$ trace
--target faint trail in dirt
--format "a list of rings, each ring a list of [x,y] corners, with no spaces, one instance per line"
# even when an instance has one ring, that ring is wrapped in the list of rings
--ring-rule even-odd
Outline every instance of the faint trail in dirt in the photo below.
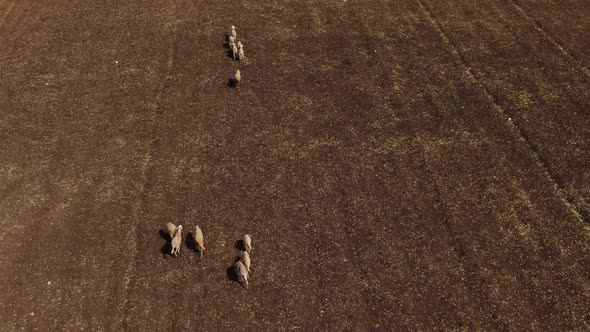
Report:
[[[169,79],[174,63],[175,51],[175,47],[177,39],[177,34],[174,30],[171,45],[168,50],[165,73],[158,87],[154,103],[149,104],[150,115],[149,119],[150,133],[150,146],[144,155],[140,170],[141,180],[140,194],[138,199],[132,207],[131,220],[131,226],[125,238],[129,239],[133,238],[133,245],[131,249],[133,257],[133,263],[128,266],[125,272],[124,279],[124,293],[125,291],[123,306],[122,330],[126,331],[129,330],[129,286],[135,274],[136,267],[138,264],[138,253],[140,234],[139,229],[139,225],[147,197],[149,186],[148,174],[153,166],[152,161],[155,150],[159,140],[155,136],[157,131],[159,120],[163,113],[160,107],[163,92]]]
[[[147,172],[152,159],[152,149],[151,148],[145,153],[140,171],[142,180],[141,179],[142,184],[140,190],[140,194],[138,200],[133,204],[131,218],[132,224],[125,238],[129,239],[133,238],[133,246],[130,247],[133,257],[133,263],[127,266],[124,276],[124,285],[123,290],[125,293],[123,303],[123,315],[122,319],[123,331],[128,331],[129,301],[129,286],[133,275],[135,274],[136,266],[138,262],[138,248],[139,246],[137,233],[138,231],[138,224],[142,211],[142,207],[144,206],[147,186]]]
[[[16,3],[16,0],[9,5],[9,6],[6,11],[3,15],[1,20],[0,21],[0,28],[2,27],[4,23],[6,18],[9,14],[13,8]]]
[[[454,240],[454,249],[464,269],[463,275],[467,277],[466,287],[472,290],[472,294],[481,294],[480,298],[484,305],[492,311],[488,317],[495,325],[496,329],[504,330],[507,329],[507,323],[503,320],[499,319],[498,311],[489,294],[484,291],[477,288],[476,284],[482,284],[486,281],[478,274],[478,267],[470,255],[467,255],[467,246],[462,238],[457,233],[456,228],[452,224],[452,216],[449,208],[446,202],[442,198],[441,189],[441,179],[430,166],[430,153],[427,148],[428,144],[424,143],[421,138],[416,137],[421,151],[422,162],[426,171],[426,176],[433,182],[434,200],[438,210],[442,212],[443,223],[446,230]],[[472,282],[474,277],[482,281],[481,283]]]
[[[480,87],[487,99],[489,99],[498,116],[503,120],[519,139],[527,147],[536,163],[543,171],[555,190],[555,194],[580,222],[587,223],[584,216],[568,198],[566,192],[562,189],[562,185],[558,183],[553,174],[551,174],[547,161],[540,155],[540,151],[531,141],[518,124],[511,118],[506,110],[499,103],[496,96],[493,95],[482,81],[479,76],[472,68],[459,49],[450,39],[440,24],[433,15],[431,10],[424,4],[423,0],[416,0],[419,6],[422,10],[434,29],[438,31],[441,38],[449,47],[450,52],[458,59],[460,64],[466,68],[466,72],[469,78],[476,86]],[[578,200],[574,196],[573,200]]]
[[[364,284],[369,284],[371,280],[366,267],[356,253],[358,250],[358,245],[355,239],[354,233],[356,230],[351,226],[345,227],[341,229],[338,224],[333,221],[333,219],[327,218],[326,219],[329,223],[328,228],[330,232],[335,233],[341,239],[346,240],[337,244],[337,246],[340,252],[344,262],[342,265],[348,267],[348,271],[356,276],[356,278]],[[371,321],[379,321],[379,317],[373,312],[366,307],[363,307],[362,315],[366,317],[370,317]],[[359,291],[359,292],[366,305],[372,304],[370,296],[366,294],[365,290],[363,289]]]
[[[580,60],[574,55],[567,50],[560,42],[544,29],[540,23],[531,16],[518,4],[513,0],[509,0],[510,4],[524,17],[531,22],[534,28],[545,38],[552,44],[567,58],[574,62],[580,71],[588,78],[590,78],[590,70],[584,66]]]

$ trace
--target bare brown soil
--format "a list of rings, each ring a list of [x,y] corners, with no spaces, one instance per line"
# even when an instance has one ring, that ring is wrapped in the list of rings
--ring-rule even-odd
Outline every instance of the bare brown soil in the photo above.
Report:
[[[590,329],[590,86],[589,58],[590,8],[585,1],[384,1],[146,1],[0,1],[0,295],[0,331],[155,331],[184,330],[349,331],[446,330],[581,331]],[[185,236],[198,224],[204,230],[206,251],[202,260],[184,241],[178,259],[167,255],[168,245],[160,231],[168,221],[184,225]],[[236,253],[235,244],[246,232],[253,235],[252,271],[248,291],[227,277]],[[236,25],[247,56],[243,63],[233,63],[223,45],[228,26]],[[238,67],[243,79],[238,89],[226,84]]]

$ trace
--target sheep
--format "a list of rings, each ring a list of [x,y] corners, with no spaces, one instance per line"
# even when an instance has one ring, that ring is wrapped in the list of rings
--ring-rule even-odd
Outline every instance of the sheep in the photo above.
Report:
[[[232,52],[234,62],[236,60],[236,56],[238,53],[238,49],[234,43],[231,47],[232,47]]]
[[[240,257],[249,274],[251,272],[250,268],[251,264],[251,261],[249,253],[246,251],[242,251]]]
[[[243,239],[245,248],[245,250],[249,255],[252,249],[252,240],[250,235],[246,234]]]
[[[205,250],[204,243],[203,235],[202,231],[199,226],[196,226],[194,237],[196,243],[199,249],[199,254],[201,258],[202,258],[204,250]]]
[[[240,282],[245,289],[248,289],[248,272],[246,268],[243,263],[239,260],[238,259],[234,265],[234,266],[238,281],[239,282]]]
[[[177,228],[175,225],[169,222],[168,222],[166,226],[166,228],[167,232],[171,239],[172,238],[173,238]]]
[[[239,41],[238,44],[238,58],[241,62],[242,61],[245,59],[243,46]]]
[[[237,69],[234,77],[234,85],[238,85],[241,81],[241,74],[239,69]]]
[[[171,242],[172,248],[171,255],[177,256],[180,248],[182,238],[181,233],[182,229],[183,229],[182,225],[179,225],[176,229],[176,231],[173,238]]]
[[[234,40],[237,39],[236,27],[235,26],[231,26],[231,37],[235,38],[234,39]]]

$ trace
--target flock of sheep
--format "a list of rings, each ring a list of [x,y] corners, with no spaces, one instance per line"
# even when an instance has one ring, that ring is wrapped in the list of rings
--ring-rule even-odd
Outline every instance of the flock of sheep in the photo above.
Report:
[[[240,253],[237,258],[233,266],[234,272],[237,278],[237,280],[244,288],[248,289],[248,277],[250,272],[251,262],[250,256],[252,248],[252,240],[250,235],[246,234],[243,239],[243,243],[240,249]],[[172,249],[170,254],[176,257],[179,253],[182,240],[182,234],[183,226],[179,225],[177,226],[169,222],[166,225],[166,233],[170,236]],[[200,227],[197,225],[193,234],[194,240],[198,249],[199,255],[202,258],[205,249],[204,244],[204,238],[203,233]]]
[[[245,58],[244,53],[244,49],[243,44],[237,40],[236,26],[231,26],[231,32],[227,35],[228,45],[232,52],[233,60],[236,61],[236,56],[239,61],[243,61]],[[241,74],[239,69],[237,69],[233,79],[233,85],[237,87],[241,80]]]
[[[252,243],[251,236],[246,234],[243,239],[243,243],[240,249],[240,253],[236,259],[233,268],[237,280],[244,288],[248,289],[248,276],[250,272],[251,262],[250,254],[252,249]],[[179,253],[182,240],[182,235],[183,225],[177,226],[169,222],[166,226],[166,233],[171,237],[171,255],[176,257]],[[233,61],[237,59],[242,62],[245,58],[243,44],[237,40],[236,26],[231,26],[231,30],[227,37],[228,45],[232,52]],[[197,226],[193,234],[196,245],[198,249],[199,255],[202,258],[205,249],[203,233],[199,226]],[[241,80],[241,74],[239,69],[237,69],[233,79],[233,86],[237,86]]]
[[[240,249],[240,253],[236,259],[233,268],[237,280],[244,288],[248,289],[248,276],[251,270],[251,260],[250,256],[252,248],[252,240],[250,235],[246,234],[243,239],[243,243]],[[176,257],[179,253],[182,240],[182,235],[183,225],[177,226],[169,222],[166,226],[166,231],[171,239],[171,255]],[[237,59],[242,62],[245,58],[243,44],[237,40],[236,26],[231,26],[231,30],[227,37],[228,45],[232,52],[233,61]],[[198,249],[199,255],[202,258],[205,249],[203,233],[199,226],[197,226],[193,234],[196,245]],[[241,74],[239,69],[237,69],[233,79],[233,85],[236,86],[241,82]]]

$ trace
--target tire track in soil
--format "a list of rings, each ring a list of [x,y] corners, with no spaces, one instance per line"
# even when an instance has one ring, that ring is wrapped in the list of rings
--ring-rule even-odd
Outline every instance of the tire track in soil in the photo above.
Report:
[[[343,259],[338,260],[354,277],[346,276],[345,281],[354,283],[356,287],[350,289],[357,294],[357,298],[363,299],[363,303],[358,308],[363,311],[358,315],[365,317],[365,321],[370,322],[380,322],[378,312],[369,309],[377,305],[367,289],[371,279],[367,268],[358,254],[360,245],[356,235],[361,233],[353,223],[346,215],[342,213],[343,209],[339,209],[334,211],[324,211],[327,215],[320,215],[314,216],[314,219],[326,221],[317,224],[319,234],[313,238],[321,247],[322,238],[326,237],[331,239]],[[318,11],[318,6],[312,3],[305,2],[301,11],[306,13],[317,26],[316,28],[324,31],[333,27],[329,24],[324,24],[327,20],[326,16],[327,10]],[[350,21],[359,22],[363,21],[354,10],[350,9],[343,13]],[[370,38],[364,38],[362,41],[366,50],[375,50],[375,46]],[[364,37],[369,35],[366,27],[359,23],[359,30]],[[314,174],[324,178],[329,177],[329,174],[321,174],[311,171],[310,174]],[[326,198],[330,201],[330,195],[322,190],[323,194],[319,198]],[[325,289],[325,281],[320,279],[321,290]],[[338,187],[341,180],[336,180],[334,185]],[[320,324],[325,326],[325,320],[320,320]],[[328,294],[325,294],[321,297],[332,297]],[[320,206],[313,210],[323,210]],[[312,189],[309,194],[313,194],[314,190]],[[323,303],[322,298],[319,303]],[[360,284],[355,283],[359,280]],[[346,170],[352,172],[352,169]]]
[[[454,248],[460,261],[461,266],[465,268],[466,286],[471,290],[470,294],[476,294],[480,298],[487,308],[491,308],[492,313],[485,318],[495,324],[494,329],[501,330],[509,330],[509,323],[499,320],[498,311],[495,304],[487,293],[476,285],[484,284],[485,280],[478,274],[478,268],[476,263],[472,258],[472,256],[467,254],[467,247],[465,243],[452,225],[452,221],[453,217],[447,204],[442,198],[441,187],[441,179],[430,166],[429,152],[427,146],[420,137],[416,137],[421,149],[421,157],[428,180],[427,181],[433,183],[433,187],[434,195],[433,200],[442,215],[442,223],[447,231],[454,240],[455,245]],[[473,282],[472,277],[478,278],[478,282]],[[481,311],[488,313],[485,309]]]
[[[510,0],[509,2],[515,10],[521,14],[525,19],[529,21],[536,30],[546,39],[553,45],[567,58],[574,63],[580,72],[584,74],[588,78],[590,78],[590,71],[587,67],[583,65],[581,60],[576,57],[575,55],[570,52],[555,38],[551,34],[545,30],[539,22],[525,11],[516,1]]]
[[[92,280],[92,273],[89,279],[85,268],[80,268],[75,262],[74,257],[84,264],[97,257],[94,253],[88,254],[87,248],[95,249],[88,241],[88,232],[94,226],[86,221],[94,218],[87,218],[77,221],[82,216],[98,216],[91,211],[100,205],[96,200],[92,193],[96,194],[97,185],[102,184],[100,173],[106,170],[105,165],[113,165],[104,160],[106,149],[96,148],[101,140],[91,136],[85,136],[89,133],[84,129],[102,129],[102,123],[81,114],[77,121],[81,126],[76,126],[66,117],[64,122],[63,112],[47,113],[40,113],[35,118],[34,124],[26,127],[14,127],[29,133],[36,133],[37,126],[47,133],[41,142],[45,141],[49,138],[54,139],[56,143],[47,147],[43,146],[42,150],[32,149],[25,156],[31,160],[36,160],[39,153],[43,156],[43,164],[33,165],[38,167],[35,175],[23,177],[21,181],[24,185],[17,183],[17,189],[13,195],[17,197],[32,184],[39,184],[44,190],[44,195],[49,198],[42,214],[35,212],[34,217],[40,222],[29,222],[24,226],[33,226],[32,236],[24,241],[26,243],[43,244],[44,250],[35,256],[33,251],[29,249],[25,254],[29,256],[26,261],[33,262],[35,271],[50,276],[56,276],[55,271],[66,271],[57,277],[74,281],[65,288],[54,282],[50,297],[45,296],[34,303],[40,308],[51,308],[45,315],[36,315],[36,319],[32,321],[46,320],[45,326],[66,326],[80,322],[80,317],[88,316],[88,313],[96,303],[114,303],[112,299],[96,298],[86,302],[83,296],[82,298],[75,292],[88,284],[87,280]],[[67,226],[64,231],[57,233],[55,227],[51,227],[44,222],[47,218],[43,214],[55,219],[60,210],[69,212],[66,218],[56,219],[61,224]],[[57,185],[61,179],[68,180],[75,184],[76,191],[68,193],[61,188],[57,189]],[[124,202],[126,215],[122,221],[132,230],[128,212],[136,205]],[[57,193],[61,193],[61,197],[67,196],[71,200],[66,200],[65,208],[54,207],[50,205],[60,201]],[[94,167],[87,167],[85,156],[89,156],[87,149],[94,149],[95,153],[90,158],[95,161]],[[73,239],[79,239],[80,235],[86,241],[74,247],[63,247],[63,244],[71,243]],[[47,294],[48,290],[34,286],[26,291]],[[110,273],[103,270],[94,275],[97,279],[106,280],[104,276]],[[70,10],[75,13],[77,6],[69,7],[65,6],[57,8],[60,12]],[[108,324],[119,324],[120,310]],[[85,144],[75,140],[79,135],[86,138]],[[63,256],[52,255],[53,252],[76,254]],[[45,96],[41,93],[32,95],[31,102],[35,101],[38,96]],[[61,22],[56,25],[56,30],[61,28],[68,23]],[[127,267],[120,267],[115,270],[125,273]],[[114,124],[115,117],[110,115],[107,119]],[[46,38],[53,41],[56,36],[49,34]],[[111,307],[103,316],[108,314],[117,309]],[[123,285],[120,281],[115,283],[117,289]],[[92,120],[92,125],[85,125],[84,121]],[[128,255],[124,261],[130,263],[131,259]],[[154,79],[153,83],[157,89],[158,81]],[[111,132],[112,125],[103,135]],[[25,137],[25,143],[33,137]],[[10,26],[20,27],[24,25],[15,24]],[[117,294],[116,298],[121,299],[122,294]],[[106,266],[114,266],[116,263],[110,263]],[[48,20],[56,20],[51,15]],[[67,109],[67,104],[59,108]],[[23,324],[33,324],[28,320]],[[13,12],[23,9],[17,7]],[[86,98],[93,100],[94,95]],[[85,176],[91,174],[90,179]],[[86,289],[95,289],[92,286]],[[30,274],[25,280],[31,278]],[[75,310],[76,314],[70,314]],[[145,112],[146,117],[150,115]]]
[[[441,38],[449,47],[450,52],[457,58],[459,64],[466,68],[466,72],[472,83],[479,87],[483,93],[490,102],[500,120],[504,122],[517,137],[527,148],[537,166],[541,168],[552,185],[556,195],[573,215],[581,222],[585,224],[589,222],[582,211],[579,211],[573,203],[568,198],[566,192],[562,189],[563,185],[558,182],[555,177],[550,171],[547,160],[542,157],[539,150],[531,141],[518,124],[518,123],[511,118],[508,113],[499,103],[496,96],[494,96],[480,78],[478,73],[472,68],[459,49],[451,40],[448,35],[434,16],[431,10],[425,4],[422,0],[416,0],[419,6],[433,27],[439,34]],[[579,200],[579,197],[572,197],[573,200]]]
[[[148,106],[151,113],[149,120],[150,127],[150,146],[144,156],[140,172],[142,185],[140,189],[141,194],[132,209],[131,218],[132,226],[126,237],[128,239],[132,237],[134,239],[132,248],[133,264],[130,264],[125,272],[124,280],[123,315],[121,324],[123,331],[128,331],[129,327],[129,287],[134,278],[137,265],[139,262],[139,254],[138,250],[140,237],[145,238],[139,231],[139,225],[150,188],[150,183],[148,175],[152,170],[154,166],[152,162],[153,156],[159,147],[158,139],[154,137],[158,131],[160,120],[162,118],[163,112],[160,106],[163,93],[170,76],[174,63],[175,47],[178,37],[177,31],[173,30],[172,35],[175,35],[171,42],[171,46],[168,51],[165,74],[161,79],[161,83],[157,91],[154,103]]]
[[[328,215],[318,215],[313,217],[316,219],[326,221],[315,224],[320,234],[316,242],[320,243],[324,236],[331,239],[343,259],[339,260],[340,262],[344,261],[342,265],[347,266],[347,270],[357,278],[345,277],[353,282],[355,278],[362,282],[360,286],[369,284],[370,279],[365,266],[357,253],[359,252],[359,242],[354,240],[359,237],[354,234],[361,234],[350,222],[336,222],[336,220],[345,220],[347,215],[343,215],[337,211],[324,211]],[[358,293],[358,297],[362,299],[364,305],[360,307],[363,311],[360,315],[372,322],[379,322],[379,316],[368,308],[374,305],[374,301],[366,290],[366,286],[354,288]],[[322,279],[319,283],[325,285]],[[323,196],[327,196],[324,191]]]
[[[370,309],[375,308],[384,303],[377,303],[372,293],[373,289],[370,285],[376,283],[371,277],[371,267],[367,266],[360,255],[363,243],[359,238],[358,234],[363,234],[363,229],[377,229],[374,220],[369,221],[361,227],[353,221],[354,219],[344,211],[348,210],[347,205],[349,204],[345,198],[336,206],[340,205],[339,209],[333,212],[335,218],[324,218],[327,223],[322,225],[333,238],[345,240],[341,241],[335,241],[336,246],[344,259],[344,263],[356,278],[348,278],[352,280],[357,279],[361,284],[356,288],[360,299],[364,301],[363,313],[359,315],[364,317],[365,322],[379,322],[382,327],[384,323],[380,317],[379,311]],[[367,24],[358,13],[353,8],[355,7],[350,7],[345,11],[348,21],[358,26],[358,30],[363,38],[353,40],[356,42],[360,42],[365,50],[369,52],[379,48],[374,39],[367,37],[372,35]],[[371,57],[369,61],[372,67],[387,62],[380,53]],[[352,177],[355,172],[354,168],[346,167],[341,170],[342,174]],[[381,75],[374,79],[385,86],[388,82],[388,77]],[[346,185],[336,191],[346,193]],[[339,187],[340,181],[336,181],[336,187]],[[381,293],[382,296],[387,296],[388,294]],[[389,297],[387,297],[389,301],[394,301]],[[391,302],[387,305],[393,305]],[[342,164],[346,165],[346,161]]]

